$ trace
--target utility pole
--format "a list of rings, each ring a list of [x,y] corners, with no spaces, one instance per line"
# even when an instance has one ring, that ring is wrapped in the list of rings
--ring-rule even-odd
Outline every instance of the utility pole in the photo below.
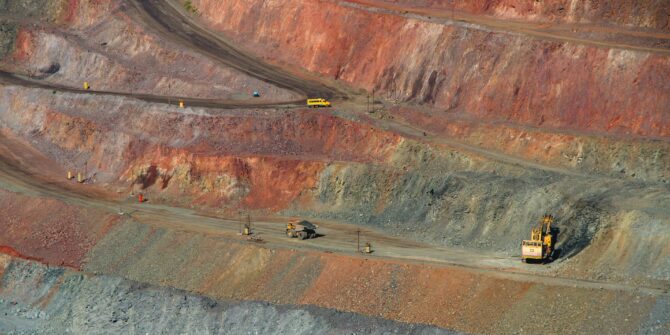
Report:
[[[360,253],[360,231],[361,233],[360,229],[358,230],[357,231],[357,253]]]
[[[375,108],[375,100],[374,95],[375,91],[373,87],[372,94],[372,108],[371,112],[373,112],[374,114]]]

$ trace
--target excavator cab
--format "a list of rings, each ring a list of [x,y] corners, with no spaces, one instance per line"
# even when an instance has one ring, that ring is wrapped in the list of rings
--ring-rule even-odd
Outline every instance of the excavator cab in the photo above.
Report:
[[[543,262],[551,259],[554,250],[555,236],[552,226],[554,219],[553,215],[544,215],[538,226],[531,229],[531,239],[522,241],[522,261],[528,262],[531,261],[539,261]]]

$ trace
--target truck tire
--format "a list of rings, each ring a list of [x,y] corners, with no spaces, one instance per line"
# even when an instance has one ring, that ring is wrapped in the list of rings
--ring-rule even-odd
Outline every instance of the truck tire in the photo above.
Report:
[[[308,239],[307,238],[308,236],[306,232],[302,231],[301,231],[296,234],[298,234],[298,238],[302,240]]]

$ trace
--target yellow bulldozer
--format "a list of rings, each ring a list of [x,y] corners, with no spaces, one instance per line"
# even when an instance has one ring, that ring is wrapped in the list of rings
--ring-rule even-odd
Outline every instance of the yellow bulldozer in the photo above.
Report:
[[[545,262],[551,260],[554,252],[554,248],[556,241],[556,237],[555,230],[551,229],[554,219],[553,215],[544,215],[538,226],[532,228],[531,233],[531,240],[522,240],[522,261],[529,263],[532,262]]]

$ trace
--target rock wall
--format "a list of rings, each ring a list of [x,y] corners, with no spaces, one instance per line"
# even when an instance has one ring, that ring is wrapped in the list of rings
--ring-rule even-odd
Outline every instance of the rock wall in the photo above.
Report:
[[[357,9],[329,1],[290,1],[280,4],[261,1],[234,1],[226,2],[199,0],[194,2],[202,14],[202,20],[238,43],[271,60],[291,64],[370,90],[374,88],[390,97],[434,105],[443,111],[462,114],[484,121],[505,121],[554,129],[566,129],[646,136],[669,136],[670,124],[665,112],[670,105],[669,84],[664,78],[670,77],[670,60],[666,56],[634,51],[595,47],[562,42],[537,40],[523,35],[495,32],[473,26],[447,25]]]
[[[444,10],[451,10],[453,5],[456,10],[482,15],[489,15],[501,18],[547,22],[572,23],[592,23],[650,29],[665,31],[670,30],[670,4],[663,0],[649,1],[617,0],[613,1],[593,0],[580,1],[558,0],[546,0],[540,1],[526,0],[522,1],[504,0],[461,1],[443,0],[382,0],[381,2],[413,7],[427,7]]]
[[[14,24],[0,21],[0,61],[11,55],[14,49],[16,41],[16,37],[18,32],[18,27]]]
[[[21,90],[8,86],[3,93],[7,96],[0,105],[0,124],[25,138],[68,170],[87,163],[92,180],[128,195],[141,192],[154,201],[189,207],[194,205],[231,214],[241,209],[328,219],[377,227],[389,233],[433,244],[476,248],[516,254],[520,240],[527,237],[531,225],[545,212],[556,214],[561,232],[560,246],[564,256],[578,255],[597,234],[624,228],[638,217],[663,237],[667,222],[667,211],[658,209],[668,208],[667,185],[557,173],[498,161],[475,153],[463,153],[448,147],[423,143],[371,127],[363,122],[355,122],[319,112],[241,111],[213,112],[206,109],[167,109],[117,97],[97,98],[67,94],[41,94],[43,90]],[[654,261],[665,257],[666,252],[650,253],[641,249],[635,252]],[[661,265],[661,271],[652,275],[649,280],[667,280],[666,265]],[[610,250],[610,243],[603,243],[597,250]],[[635,201],[645,192],[645,201]]]
[[[395,107],[390,109],[390,114],[399,121],[415,125],[438,136],[445,136],[477,146],[516,157],[521,157],[528,161],[540,162],[548,166],[557,167],[587,175],[602,176],[666,183],[670,181],[670,143],[662,139],[634,139],[623,136],[609,136],[587,135],[571,132],[563,132],[535,127],[524,127],[508,123],[496,123],[492,124],[480,123],[475,120],[466,120],[446,114],[440,115],[424,112],[419,112],[415,109],[404,107]]]
[[[297,99],[298,95],[250,77],[232,69],[222,66],[195,52],[185,50],[179,45],[160,39],[150,30],[134,21],[116,2],[92,2],[82,3],[76,2],[71,19],[64,19],[38,28],[22,22],[20,12],[15,19],[23,24],[6,23],[0,31],[0,57],[0,68],[10,72],[23,74],[42,80],[71,87],[80,87],[85,82],[89,82],[92,90],[193,97],[223,100],[235,100],[252,99],[251,94],[255,91],[261,92],[263,98],[255,100],[275,100],[288,101]]]

